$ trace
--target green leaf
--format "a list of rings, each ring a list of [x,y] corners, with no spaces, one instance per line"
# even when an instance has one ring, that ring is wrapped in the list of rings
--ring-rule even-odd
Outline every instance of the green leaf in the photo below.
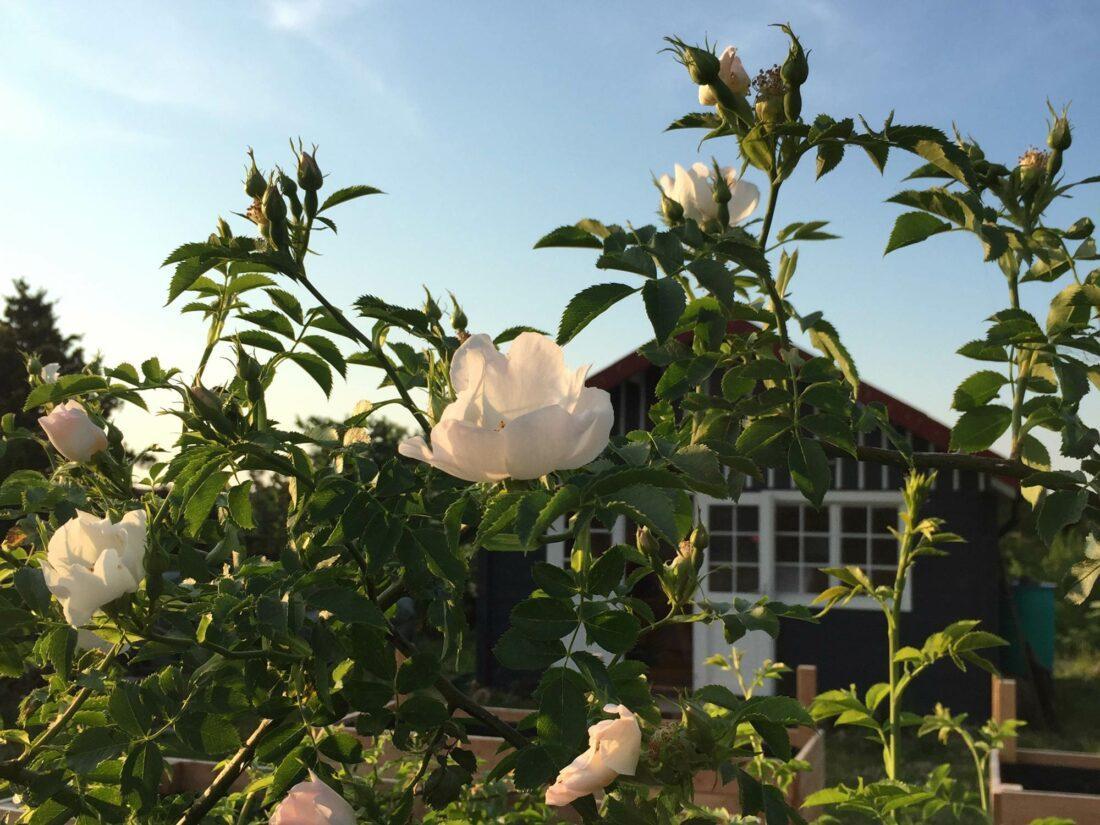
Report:
[[[536,727],[540,743],[553,747],[571,755],[582,746],[586,735],[586,713],[587,707],[583,685],[574,672],[558,668],[549,672],[542,685]]]
[[[686,297],[679,282],[670,277],[646,281],[642,290],[646,311],[654,330],[656,339],[660,343],[664,343],[676,328],[678,322],[686,307]]]
[[[330,208],[351,200],[368,195],[377,194],[384,194],[380,189],[365,185],[353,185],[339,190],[328,196],[319,208],[318,213],[323,212]]]
[[[607,611],[585,620],[585,626],[589,640],[594,642],[602,648],[613,654],[625,653],[633,647],[640,631],[640,622],[633,614],[622,611]]]
[[[574,295],[564,310],[559,326],[557,341],[560,346],[573,339],[584,327],[614,304],[637,291],[636,289],[621,283],[606,283],[591,286]]]
[[[534,245],[534,249],[554,247],[587,248],[602,249],[604,244],[590,233],[574,225],[566,225],[555,229],[538,240]]]
[[[950,450],[967,453],[979,452],[988,449],[1008,428],[1011,422],[1012,412],[1009,408],[998,405],[988,405],[965,412],[952,429],[950,441]]]
[[[363,746],[359,739],[350,733],[339,731],[330,731],[318,742],[318,749],[321,754],[340,763],[351,765],[355,765],[361,762],[363,757]]]
[[[173,276],[170,282],[169,291],[165,306],[170,304],[197,281],[201,276],[216,266],[218,262],[218,258],[191,258],[178,262]]]
[[[286,355],[302,368],[322,389],[326,396],[330,395],[332,388],[332,377],[331,370],[326,362],[319,357],[311,353],[299,352],[291,352]]]
[[[947,231],[952,227],[949,223],[924,212],[907,212],[898,217],[889,238],[884,254],[887,254],[897,249],[920,242],[933,235]]]
[[[828,459],[820,443],[815,440],[796,437],[791,444],[788,455],[789,468],[792,478],[805,497],[817,507],[821,506],[824,497],[829,488],[830,470]]]
[[[79,774],[86,774],[118,755],[126,744],[126,740],[117,729],[107,726],[96,726],[87,728],[76,734],[68,744],[65,750],[65,762],[71,770]]]
[[[209,474],[187,501],[184,511],[188,534],[192,536],[196,536],[209,514],[231,473],[224,471],[220,471]]]
[[[680,537],[673,505],[668,496],[656,489],[640,485],[635,485],[618,490],[610,495],[606,503],[607,509],[623,514],[637,523],[648,527],[669,543],[675,545]]]
[[[1083,489],[1078,491],[1062,490],[1047,493],[1039,504],[1036,519],[1036,532],[1047,547],[1051,546],[1056,536],[1063,528],[1077,523],[1081,518],[1088,499],[1088,491]]]
[[[48,403],[56,403],[77,396],[108,389],[109,385],[106,379],[100,376],[80,374],[60,376],[56,382],[39,384],[28,394],[23,410],[27,411]]]
[[[856,390],[859,386],[859,375],[856,365],[849,352],[841,341],[837,330],[826,320],[817,317],[807,329],[812,345],[834,361],[849,384]]]
[[[238,525],[245,529],[253,529],[255,525],[253,515],[250,495],[252,484],[251,479],[231,488],[228,497],[228,504],[231,516]]]
[[[291,339],[295,337],[294,329],[289,319],[279,311],[268,309],[256,309],[240,313],[239,317],[243,320],[254,324],[270,331]]]
[[[566,648],[559,639],[549,640],[535,640],[522,633],[516,628],[509,628],[500,638],[494,647],[494,653],[501,664],[513,670],[544,670],[564,658],[566,654]]]
[[[716,112],[692,112],[684,115],[671,123],[666,127],[665,131],[684,129],[696,129],[701,128],[712,130],[721,126],[722,122],[721,117]]]
[[[138,744],[128,755],[123,765],[120,780],[123,794],[136,793],[141,801],[141,810],[146,811],[153,809],[159,801],[159,787],[164,771],[165,763],[158,747],[154,742],[146,741]]]
[[[145,704],[140,694],[140,689],[136,683],[124,681],[118,681],[115,686],[108,702],[108,706],[112,720],[124,731],[134,737],[139,737],[148,733],[152,722],[152,716]]]
[[[989,370],[984,370],[975,373],[964,380],[955,391],[952,406],[957,410],[965,412],[985,405],[997,395],[1001,387],[1009,380],[1000,373]]]
[[[275,306],[295,321],[301,325],[304,321],[304,314],[300,303],[296,297],[286,290],[275,288],[264,290]]]
[[[249,272],[241,275],[230,281],[226,289],[226,295],[230,296],[261,287],[274,285],[275,281],[263,274],[258,272]]]
[[[319,335],[307,335],[302,337],[301,341],[312,349],[339,372],[341,376],[346,376],[347,367],[345,359],[336,344],[329,338]]]
[[[243,345],[256,347],[278,353],[284,352],[285,349],[282,343],[273,335],[262,330],[242,330],[233,336]]]

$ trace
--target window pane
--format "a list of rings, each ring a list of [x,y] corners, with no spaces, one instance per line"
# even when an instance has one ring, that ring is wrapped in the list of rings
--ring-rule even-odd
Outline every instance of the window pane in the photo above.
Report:
[[[867,557],[866,539],[862,537],[843,537],[841,541],[841,555],[842,563],[846,565],[866,565]]]
[[[829,540],[827,536],[808,536],[803,539],[803,561],[810,564],[827,564],[829,559]]]
[[[777,531],[796,532],[799,530],[799,506],[781,505],[776,508],[776,527]]]
[[[827,576],[819,570],[808,568],[804,568],[803,572],[804,576],[803,592],[817,594],[828,587]]]
[[[738,532],[757,532],[759,528],[759,509],[755,506],[739,506],[737,509],[737,528]]]
[[[739,592],[750,593],[759,591],[759,575],[758,568],[754,566],[737,566],[737,579]]]
[[[876,565],[896,565],[897,559],[897,542],[893,539],[879,539],[877,538],[872,540],[872,563]]]
[[[790,593],[798,593],[800,589],[799,573],[801,569],[797,566],[783,565],[776,566],[776,587],[779,592]]]
[[[712,505],[709,510],[709,525],[711,531],[732,531],[733,527],[733,507],[726,505]]]
[[[895,575],[895,571],[887,569],[873,569],[870,573],[871,580],[874,585],[883,585],[890,586],[894,583]]]
[[[841,525],[843,533],[865,533],[867,528],[867,510],[863,507],[846,507],[842,507]]]
[[[759,540],[758,536],[738,536],[736,546],[736,557],[739,562],[758,562],[759,558]]]
[[[799,562],[799,540],[797,536],[781,536],[776,536],[776,552],[778,560],[784,562]]]
[[[726,592],[733,592],[733,583],[732,568],[727,567],[713,570],[707,580],[707,585],[711,591]]]
[[[593,529],[590,534],[590,538],[591,548],[594,554],[598,554],[610,548],[612,544],[612,537],[610,533]]]
[[[818,510],[811,507],[803,508],[805,523],[804,529],[808,532],[829,532],[829,510],[826,506]]]
[[[872,528],[873,532],[878,533],[889,534],[889,528],[897,528],[898,516],[897,510],[890,508],[885,508],[877,507],[872,510]]]
[[[732,561],[733,555],[733,541],[730,536],[716,535],[711,537],[709,549],[712,561],[717,562],[728,562]]]

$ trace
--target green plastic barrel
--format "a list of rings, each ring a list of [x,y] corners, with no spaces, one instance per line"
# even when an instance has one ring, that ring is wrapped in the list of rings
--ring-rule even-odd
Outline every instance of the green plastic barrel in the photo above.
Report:
[[[1055,589],[1053,584],[1028,581],[1016,581],[1012,587],[1012,597],[1019,624],[1018,629],[1008,605],[1003,606],[1001,623],[1004,638],[1010,643],[1004,654],[1005,671],[1009,675],[1020,676],[1028,673],[1026,654],[1022,639],[1026,639],[1037,662],[1048,671],[1053,671],[1055,642]]]

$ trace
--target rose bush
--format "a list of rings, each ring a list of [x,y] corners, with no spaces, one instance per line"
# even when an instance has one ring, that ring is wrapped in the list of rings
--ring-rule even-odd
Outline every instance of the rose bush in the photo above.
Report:
[[[665,227],[583,221],[548,232],[535,246],[594,249],[603,279],[567,302],[554,340],[521,324],[489,337],[454,300],[449,322],[435,297],[408,308],[368,294],[355,301],[355,321],[329,301],[313,280],[311,252],[335,234],[337,207],[380,191],[360,184],[329,192],[314,148],[295,147],[294,174],[261,171],[250,151],[241,222],[171,251],[168,299],[206,322],[206,339],[193,371],[162,365],[157,357],[66,376],[32,368],[26,410],[42,409],[44,435],[3,419],[3,441],[36,444],[51,458],[50,472],[19,471],[0,482],[0,507],[9,526],[0,555],[1,673],[32,685],[6,721],[0,775],[36,822],[251,823],[305,818],[400,823],[476,796],[472,732],[499,736],[505,751],[485,779],[537,794],[587,821],[656,825],[729,821],[694,803],[692,776],[706,770],[739,787],[742,812],[777,823],[801,821],[782,790],[796,771],[785,727],[815,724],[807,710],[787,696],[742,696],[712,684],[658,700],[634,649],[641,639],[671,625],[700,622],[719,626],[732,646],[751,630],[777,634],[785,621],[829,621],[823,612],[858,595],[882,608],[894,651],[906,578],[914,560],[951,539],[946,527],[920,515],[926,470],[963,468],[1021,482],[1015,526],[1080,554],[1072,595],[1083,600],[1100,570],[1095,552],[1100,432],[1080,418],[1080,402],[1096,379],[1098,274],[1081,272],[1097,256],[1089,218],[1063,229],[1045,223],[1045,209],[1075,186],[1060,175],[1071,132],[1065,113],[1052,113],[1049,149],[1010,167],[987,160],[976,142],[931,128],[802,114],[808,55],[789,27],[786,61],[757,75],[753,103],[737,57],[672,39],[670,47],[713,110],[686,114],[670,128],[705,129],[704,140],[726,139],[737,167],[694,165],[658,182]],[[812,155],[819,179],[834,169],[854,148],[881,170],[891,156],[918,158],[914,177],[938,182],[893,198],[906,207],[886,244],[889,252],[950,230],[973,233],[1007,280],[1009,305],[960,354],[988,363],[956,389],[952,453],[919,453],[894,431],[881,405],[857,405],[858,367],[833,324],[793,302],[799,245],[830,239],[825,222],[804,216],[777,228],[781,188]],[[784,469],[811,505],[820,506],[832,482],[831,455],[911,469],[896,583],[876,587],[858,567],[832,569],[821,612],[768,600],[723,602],[702,595],[698,570],[709,539],[696,520],[695,494],[736,501],[747,478]],[[816,801],[894,823],[955,810],[954,781],[941,769],[919,782],[903,775],[904,688],[943,658],[993,668],[982,652],[1001,640],[960,621],[888,665],[891,680],[864,697],[843,692],[821,696],[814,716],[855,721],[880,737],[889,780],[834,789]],[[535,674],[529,719],[514,726],[474,699],[463,663],[472,643],[466,600],[478,560],[486,553],[535,552],[551,542],[570,545],[569,565],[534,564],[535,589],[517,605],[493,655],[507,668]],[[567,370],[561,347],[615,303],[639,293],[654,335],[641,352],[663,370],[646,428],[609,438],[612,416],[606,393],[584,387],[585,370]],[[379,376],[378,390],[330,435],[270,417],[266,395],[278,372],[298,368],[328,394],[336,377]],[[139,462],[101,412],[110,401],[144,407],[149,394],[165,395],[182,431],[172,447]],[[286,484],[286,529],[260,545],[252,482],[263,477]],[[395,451],[365,450],[364,434],[388,408],[398,408],[420,431]],[[171,756],[219,761],[208,787],[179,789],[163,783]],[[1022,285],[1063,281],[1044,324],[1020,307]],[[639,528],[633,541],[597,552],[591,533],[623,517]],[[963,721],[945,711],[924,721],[924,731],[958,735],[981,752]],[[1055,470],[1037,429],[1053,430],[1080,470]],[[405,755],[400,770],[366,756],[381,743]],[[982,454],[1003,433],[1013,444],[1007,460]],[[796,323],[817,351],[805,358],[791,345]],[[890,448],[866,447],[858,436],[879,430]],[[744,174],[767,181],[765,204],[756,216],[760,191]],[[655,609],[642,595],[648,587],[668,597]],[[79,646],[77,629],[94,632],[101,643]],[[987,731],[988,747],[1010,731]],[[214,379],[212,362],[231,366]]]

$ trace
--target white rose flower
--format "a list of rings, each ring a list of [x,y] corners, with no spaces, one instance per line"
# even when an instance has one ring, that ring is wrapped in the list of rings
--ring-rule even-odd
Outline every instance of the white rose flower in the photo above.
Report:
[[[603,708],[606,713],[617,714],[619,718],[600,721],[589,728],[589,748],[560,772],[554,784],[547,789],[544,802],[551,806],[562,806],[570,804],[577,799],[600,791],[621,775],[634,776],[640,756],[641,732],[636,717],[625,705],[608,705]]]
[[[128,511],[118,524],[82,511],[59,528],[49,540],[46,560],[42,568],[45,581],[50,591],[61,603],[66,620],[74,627],[86,626],[97,609],[127,593],[136,592],[145,575],[144,562],[146,531],[146,514],[144,510]]]
[[[40,425],[55,448],[68,460],[82,462],[87,461],[95,454],[107,448],[108,444],[106,433],[94,424],[80,403],[73,399],[57,406],[48,414],[38,419]]]
[[[292,787],[285,798],[280,802],[269,819],[269,825],[356,825],[356,817],[353,808],[335,791],[310,771],[310,779],[299,783]]]
[[[498,351],[487,334],[472,335],[457,351],[451,364],[451,381],[457,395],[432,429],[430,448],[421,436],[408,439],[398,447],[401,454],[430,464],[458,478],[474,482],[537,478],[555,470],[578,468],[597,458],[607,444],[613,421],[613,410],[608,392],[585,386],[587,366],[571,371],[565,367],[563,350],[546,336],[526,331],[516,338],[506,355]]]
[[[750,89],[750,78],[737,54],[737,49],[731,46],[726,48],[720,57],[719,79],[736,94],[744,96]],[[719,102],[709,86],[699,86],[698,96],[700,105],[713,106]]]
[[[43,382],[51,384],[57,382],[60,372],[60,365],[56,362],[52,362],[43,366],[40,372],[40,377]]]
[[[718,218],[718,204],[714,199],[713,179],[714,169],[698,161],[687,170],[677,163],[674,168],[674,179],[664,173],[658,180],[659,186],[666,196],[680,204],[684,212],[684,218],[691,218],[701,225]],[[736,170],[732,166],[720,169],[732,194],[728,206],[731,227],[749,217],[758,205],[760,193],[756,186],[739,178]]]

